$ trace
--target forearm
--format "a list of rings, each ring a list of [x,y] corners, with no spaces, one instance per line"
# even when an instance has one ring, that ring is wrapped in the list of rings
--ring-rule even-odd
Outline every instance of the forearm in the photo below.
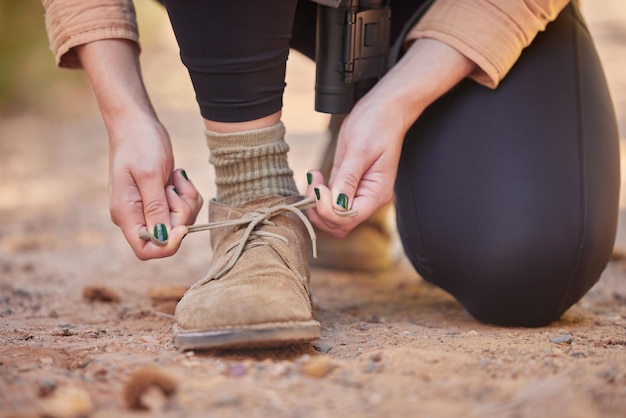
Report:
[[[424,38],[416,41],[407,51],[400,61],[385,75],[366,97],[374,102],[378,101],[384,105],[394,109],[401,117],[402,131],[406,132],[424,110],[429,105],[473,72],[477,65],[453,48],[436,40]]]
[[[120,39],[107,39],[89,43],[76,47],[76,51],[89,80],[97,100],[102,116],[109,131],[126,120],[149,118],[156,120],[156,115],[152,106],[145,88],[141,74],[138,56],[138,46],[133,42]]]

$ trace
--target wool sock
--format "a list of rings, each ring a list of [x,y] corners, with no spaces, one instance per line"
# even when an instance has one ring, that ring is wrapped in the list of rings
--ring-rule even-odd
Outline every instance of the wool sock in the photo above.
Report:
[[[287,197],[300,195],[293,177],[293,172],[288,165],[287,154],[289,147],[284,138],[285,132],[283,122],[270,127],[234,133],[219,133],[206,130],[207,143],[210,150],[209,162],[214,166],[216,177],[217,193],[216,200],[230,206],[238,206],[247,201],[270,195],[278,195]]]

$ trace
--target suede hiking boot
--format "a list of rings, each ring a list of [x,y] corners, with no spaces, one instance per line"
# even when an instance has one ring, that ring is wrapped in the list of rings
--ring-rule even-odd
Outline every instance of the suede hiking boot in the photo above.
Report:
[[[291,345],[319,339],[321,326],[313,317],[309,286],[309,275],[308,257],[315,234],[308,220],[302,211],[315,205],[312,199],[303,200],[299,197],[271,196],[254,200],[237,207],[231,207],[212,200],[209,205],[209,224],[197,228],[212,229],[211,240],[213,258],[208,275],[192,286],[178,303],[175,314],[176,322],[174,326],[175,344],[179,349],[205,349],[248,348]]]
[[[318,253],[316,258],[310,260],[311,266],[342,270],[354,270],[368,272],[387,270],[397,264],[403,255],[403,249],[395,225],[393,218],[395,214],[393,203],[389,203],[378,210],[368,219],[360,224],[345,237],[341,239],[335,238],[326,232],[317,230]]]

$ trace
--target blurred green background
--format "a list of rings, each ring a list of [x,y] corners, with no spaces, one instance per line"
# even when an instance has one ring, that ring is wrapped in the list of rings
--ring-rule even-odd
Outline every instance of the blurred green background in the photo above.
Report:
[[[69,91],[75,93],[88,92],[88,84],[82,71],[60,69],[56,67],[54,57],[50,49],[45,27],[44,10],[40,0],[0,0],[0,114],[19,113],[26,109],[33,110],[58,106],[60,97],[66,97]],[[150,45],[159,41],[154,35],[156,30],[168,24],[163,8],[153,0],[135,0],[141,34],[143,43]],[[64,99],[64,105],[71,106],[68,101]]]
[[[55,83],[70,84],[81,83],[80,75],[75,72],[67,72],[57,73],[54,60],[48,46],[48,42],[44,22],[44,10],[39,0],[0,0],[0,112],[16,111],[25,106],[32,106],[38,104],[42,95],[48,95],[57,88]]]

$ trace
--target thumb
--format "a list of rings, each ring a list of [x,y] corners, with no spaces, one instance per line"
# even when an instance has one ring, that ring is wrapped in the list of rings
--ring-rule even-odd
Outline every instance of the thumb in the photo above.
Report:
[[[364,172],[366,168],[363,161],[358,158],[350,157],[346,157],[345,159],[337,158],[332,171],[331,178],[330,187],[335,207],[339,210],[347,210],[351,209]]]

